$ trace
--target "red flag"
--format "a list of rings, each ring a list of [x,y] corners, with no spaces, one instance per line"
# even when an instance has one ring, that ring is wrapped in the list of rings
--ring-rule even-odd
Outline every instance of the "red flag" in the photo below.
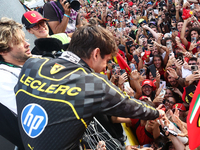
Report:
[[[144,53],[143,51],[141,55],[142,55],[142,60],[144,61],[145,60],[150,56],[151,52],[152,51],[146,51],[146,49]]]
[[[121,69],[125,69],[128,74],[132,73],[131,72],[131,70],[127,63],[125,61],[119,53],[118,52],[116,57],[119,65]]]
[[[199,82],[192,99],[190,106],[188,115],[187,120],[188,135],[189,139],[189,148],[192,150],[196,148],[200,145],[200,82]]]
[[[183,20],[185,20],[192,16],[193,14],[193,12],[192,11],[185,8],[183,8],[183,11],[182,16]]]

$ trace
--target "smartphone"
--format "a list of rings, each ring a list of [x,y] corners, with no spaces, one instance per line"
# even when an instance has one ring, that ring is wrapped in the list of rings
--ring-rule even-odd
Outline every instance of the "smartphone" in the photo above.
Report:
[[[172,32],[178,31],[179,30],[175,27],[172,27]]]
[[[200,52],[198,55],[198,59],[200,56]]]
[[[170,57],[174,57],[174,53],[172,51],[169,55]]]
[[[160,83],[159,87],[162,87],[162,85],[164,85],[163,88],[161,89],[166,89],[166,81],[160,81]]]
[[[196,43],[196,37],[192,37],[191,39],[191,43],[194,43],[192,42]]]
[[[126,72],[125,69],[121,69],[120,71],[120,75],[124,74]]]
[[[133,41],[128,41],[127,43],[126,41],[126,46],[133,44]]]
[[[197,65],[193,65],[192,67],[191,65],[191,68],[192,74],[193,72],[198,70],[198,66]]]
[[[178,133],[172,130],[168,129],[168,127],[166,126],[163,128],[164,130],[170,132],[168,133],[174,135],[172,136],[177,136],[178,134]]]
[[[172,0],[168,0],[169,4],[172,4]]]
[[[173,51],[172,46],[172,42],[171,41],[167,41],[166,44],[167,48],[169,48],[170,53]]]
[[[112,69],[116,68],[115,67],[115,65],[112,65]]]
[[[139,60],[137,55],[134,55],[133,58],[135,59],[136,63],[139,63]]]
[[[112,63],[111,59],[110,61],[109,59],[108,63]]]
[[[135,48],[138,49],[139,47],[139,45],[136,45]]]
[[[170,130],[168,129],[167,131],[174,136],[177,136],[178,134],[178,133],[172,130]]]
[[[162,89],[159,95],[161,95],[163,96],[161,97],[164,98],[166,91],[167,90]],[[162,94],[163,94],[164,95],[162,95]]]
[[[116,64],[115,67],[117,69],[121,68],[120,67],[119,64]]]
[[[148,67],[153,77],[156,77],[156,68],[154,64],[153,64]]]
[[[151,147],[151,144],[146,144],[144,145],[142,146],[144,147]]]
[[[176,17],[174,16],[172,16],[172,20],[176,22]],[[176,29],[178,28],[174,27],[172,28],[176,28]]]
[[[177,0],[175,0],[175,6],[180,2]]]
[[[183,54],[179,52],[177,54],[177,59],[181,60],[183,65],[184,62],[183,57]]]
[[[116,73],[116,69],[112,69],[112,74],[115,75]]]
[[[135,64],[132,63],[128,66],[130,66],[131,70],[132,71],[136,69]]]
[[[147,42],[148,44],[152,44],[153,46],[153,43],[151,39],[148,39]]]
[[[124,82],[124,87],[127,91],[128,90],[128,86],[129,88],[130,86],[129,82]]]
[[[191,5],[190,4],[190,9],[193,10],[195,8],[194,3]]]
[[[140,69],[140,75],[142,75],[142,73],[144,77],[146,74],[146,70],[144,69]],[[144,73],[145,74],[143,74],[143,73]]]

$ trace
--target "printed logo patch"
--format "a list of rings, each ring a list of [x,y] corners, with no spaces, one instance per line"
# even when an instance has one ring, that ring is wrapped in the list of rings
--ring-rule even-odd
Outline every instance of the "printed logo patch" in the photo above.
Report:
[[[56,62],[50,71],[51,74],[55,74],[59,72],[61,70],[65,68],[66,68],[66,67],[57,63]]]
[[[36,17],[36,14],[34,13],[31,14],[32,17]]]
[[[37,104],[34,103],[26,105],[22,111],[21,118],[21,123],[24,130],[27,135],[32,138],[36,138],[37,137],[42,133],[46,126],[48,122],[48,117],[46,111],[45,112],[44,108]]]

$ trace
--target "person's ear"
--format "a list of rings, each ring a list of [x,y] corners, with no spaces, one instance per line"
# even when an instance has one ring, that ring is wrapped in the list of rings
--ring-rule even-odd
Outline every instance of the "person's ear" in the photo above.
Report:
[[[101,57],[100,53],[100,49],[99,48],[95,48],[92,53],[91,55],[93,56],[91,56],[94,61],[95,61],[100,57]]]
[[[4,56],[8,53],[6,52],[0,52],[1,57],[2,56]]]

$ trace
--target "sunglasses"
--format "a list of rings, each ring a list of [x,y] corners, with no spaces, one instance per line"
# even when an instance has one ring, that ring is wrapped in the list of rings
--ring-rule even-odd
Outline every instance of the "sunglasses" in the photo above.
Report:
[[[187,65],[196,65],[196,63],[190,63]]]
[[[185,112],[185,111],[178,108],[179,112]],[[175,109],[172,109],[173,114],[175,111]]]
[[[145,85],[141,88],[152,88],[152,87],[148,85]]]
[[[170,101],[166,99],[165,102],[167,102],[172,105],[176,104],[175,103]]]
[[[41,27],[39,26],[45,27],[46,25],[46,20],[45,22],[44,20],[39,22],[34,26],[33,25],[32,29],[37,30]]]

